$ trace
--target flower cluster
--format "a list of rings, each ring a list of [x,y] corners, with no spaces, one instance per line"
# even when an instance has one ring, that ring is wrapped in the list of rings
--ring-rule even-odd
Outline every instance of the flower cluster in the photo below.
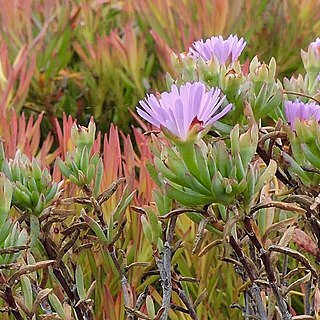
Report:
[[[159,100],[152,94],[145,99],[140,101],[140,107],[137,107],[137,111],[140,116],[155,126],[163,130],[166,135],[176,137],[183,141],[195,140],[201,132],[202,135],[208,131],[213,123],[222,117],[231,110],[232,105],[228,104],[224,109],[217,113],[218,109],[221,107],[225,97],[221,95],[221,90],[213,87],[210,91],[206,91],[205,84],[199,83],[188,83],[179,87],[172,84],[171,91],[162,93]]]
[[[221,36],[216,37],[212,37],[208,39],[204,42],[202,39],[193,43],[193,47],[189,48],[189,55],[196,59],[200,57],[207,61],[216,58],[220,65],[224,65],[228,62],[233,62],[237,60],[240,55],[246,44],[243,38],[238,39],[237,36],[230,35],[228,39],[224,40]]]

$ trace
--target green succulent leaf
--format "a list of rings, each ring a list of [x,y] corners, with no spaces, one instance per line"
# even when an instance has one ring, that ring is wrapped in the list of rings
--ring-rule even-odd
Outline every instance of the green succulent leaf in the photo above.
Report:
[[[167,183],[165,187],[166,192],[171,199],[175,200],[181,204],[186,206],[190,206],[191,207],[204,205],[213,203],[214,202],[212,196],[205,196],[194,191],[189,189],[182,190],[175,187]]]
[[[274,176],[277,170],[277,163],[273,160],[271,159],[269,164],[262,174],[259,178],[255,186],[255,193],[259,192],[267,183],[269,183]]]
[[[101,242],[101,243],[106,244],[108,243],[108,240],[101,227],[95,220],[88,216],[89,215],[84,214],[83,217],[85,221],[93,231]],[[112,226],[109,227],[112,228]]]

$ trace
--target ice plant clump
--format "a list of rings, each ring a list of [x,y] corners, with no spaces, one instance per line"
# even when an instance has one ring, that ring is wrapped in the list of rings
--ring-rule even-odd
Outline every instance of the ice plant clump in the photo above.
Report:
[[[217,37],[212,37],[208,39],[204,42],[202,39],[193,43],[193,47],[189,48],[189,55],[194,58],[198,58],[200,57],[207,61],[216,58],[220,65],[224,65],[228,62],[233,62],[237,60],[240,55],[246,44],[243,38],[238,39],[237,36],[230,35],[228,39],[224,40],[221,35]]]
[[[231,110],[233,104],[228,104],[223,110],[217,113],[217,111],[222,104],[225,98],[220,96],[221,92],[219,88],[213,88],[207,92],[204,84],[199,83],[187,83],[179,88],[173,84],[170,92],[164,92],[159,99],[152,94],[147,96],[145,99],[140,101],[140,107],[137,107],[137,111],[140,116],[155,126],[161,129],[167,137],[177,141],[194,141],[202,137],[210,128],[213,123],[222,117]]]
[[[288,122],[293,130],[294,130],[295,126],[295,122],[297,119],[305,121],[313,120],[320,121],[320,105],[314,102],[308,103],[304,103],[298,100],[298,99],[293,102],[294,101],[285,101],[284,104],[286,116]]]

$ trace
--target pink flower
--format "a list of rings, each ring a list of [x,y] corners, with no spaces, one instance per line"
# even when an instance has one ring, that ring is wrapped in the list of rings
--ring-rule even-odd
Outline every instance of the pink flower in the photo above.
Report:
[[[320,120],[320,105],[314,102],[308,103],[304,103],[298,100],[298,99],[293,102],[291,101],[285,101],[284,104],[285,112],[287,120],[293,130],[294,130],[295,126],[295,122],[297,119],[305,121],[313,120],[313,119],[319,122]]]
[[[140,116],[155,126],[161,129],[165,134],[171,138],[179,138],[180,141],[188,141],[200,138],[209,130],[213,123],[222,117],[231,110],[233,104],[228,104],[223,110],[217,113],[226,96],[220,97],[221,91],[217,88],[213,88],[207,92],[204,84],[199,83],[187,83],[179,88],[172,84],[171,91],[162,93],[159,99],[152,94],[147,96],[145,99],[140,101],[140,107],[137,107],[137,111]]]
[[[226,62],[233,62],[237,60],[240,55],[246,44],[243,38],[238,39],[237,36],[230,35],[228,39],[224,40],[221,36],[216,37],[212,37],[204,42],[202,39],[193,43],[193,47],[189,48],[189,53],[193,58],[197,58],[201,57],[207,61],[216,58],[219,64],[222,65],[226,64]]]

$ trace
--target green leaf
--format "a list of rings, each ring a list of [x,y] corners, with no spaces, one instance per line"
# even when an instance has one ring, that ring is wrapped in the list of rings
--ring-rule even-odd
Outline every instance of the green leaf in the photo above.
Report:
[[[85,300],[86,298],[86,294],[84,286],[84,277],[82,269],[80,264],[78,263],[76,268],[75,275],[76,285],[77,291],[81,300]]]
[[[146,168],[151,177],[158,187],[160,187],[164,184],[163,183],[159,178],[159,174],[157,170],[156,170],[154,165],[149,161],[147,161],[146,164]]]
[[[232,169],[232,165],[230,160],[230,156],[227,150],[225,143],[222,141],[218,141],[214,147],[213,151],[214,151],[213,157],[216,162],[216,165],[218,170],[221,174],[224,177],[228,177],[230,172]]]
[[[31,208],[33,207],[32,202],[30,197],[27,193],[23,191],[18,189],[19,188],[14,188],[13,199],[14,204],[18,207],[23,210],[26,210],[27,208]]]
[[[214,202],[212,197],[202,195],[189,189],[181,190],[174,187],[168,183],[168,184],[165,185],[165,189],[169,197],[183,205],[194,207],[195,206],[199,206],[213,203]]]
[[[199,169],[199,174],[200,182],[209,190],[210,190],[211,184],[211,179],[207,161],[207,150],[203,150],[197,143],[195,146],[195,151],[198,169]],[[207,149],[206,145],[205,148]],[[206,155],[205,153],[206,151]]]
[[[240,152],[239,135],[239,124],[236,124],[234,128],[231,130],[230,134],[231,150],[231,154],[234,155]]]
[[[250,129],[245,133],[240,135],[239,140],[240,153],[244,169],[247,170],[248,165],[251,161],[256,151],[257,146],[258,142],[258,127],[255,122]]]
[[[233,159],[235,164],[236,170],[236,177],[238,181],[239,181],[245,178],[246,174],[246,168],[244,168],[242,158],[241,160],[241,156],[239,152],[236,152],[233,157],[235,159]]]
[[[46,200],[44,194],[41,194],[39,198],[38,202],[34,209],[34,213],[38,215],[40,215],[43,211],[45,207],[46,203]]]
[[[100,191],[100,187],[103,175],[104,170],[102,158],[99,158],[99,161],[96,168],[94,183],[94,195],[97,197],[99,195]]]
[[[199,170],[197,166],[194,143],[187,142],[185,143],[180,143],[177,147],[179,151],[181,157],[189,171],[197,178],[199,178]]]
[[[113,215],[110,215],[109,220],[109,226],[107,232],[107,234],[108,242],[111,243],[113,239],[114,229],[114,219]]]
[[[153,244],[153,240],[152,229],[150,224],[147,219],[144,215],[141,215],[140,221],[141,219],[141,221],[144,234],[151,245]]]
[[[157,207],[158,211],[160,215],[163,215],[171,211],[172,209],[172,199],[165,193],[167,192],[162,192],[156,189],[154,189],[153,192],[153,197]]]
[[[293,176],[297,175],[302,181],[302,182],[306,184],[310,184],[311,182],[311,181],[308,176],[308,175],[299,165],[295,160],[286,153],[284,152],[282,152],[282,156],[284,160],[288,163],[288,169],[290,173]]]
[[[108,243],[108,240],[103,231],[101,227],[95,220],[88,216],[89,215],[84,214],[83,217],[85,221],[94,232],[100,241],[105,244],[106,243]],[[112,226],[109,227],[112,228]]]
[[[264,97],[264,102],[260,105],[260,109],[256,114],[255,112],[255,117],[256,119],[260,119],[268,115],[273,111],[278,108],[281,103],[283,99],[283,96],[279,89],[273,84],[269,84],[269,87],[270,86],[268,91]]]
[[[148,216],[149,221],[151,226],[152,234],[152,244],[155,246],[158,242],[159,237],[160,239],[161,233],[161,226],[157,216],[154,211],[150,208],[146,208],[146,212]]]
[[[211,190],[206,188],[204,185],[199,182],[199,180],[194,177],[194,176],[187,172],[186,174],[185,172],[185,178],[184,176],[185,184],[181,186],[183,187],[184,186],[191,190],[192,190],[206,196],[212,196],[212,194]]]
[[[58,184],[54,182],[50,188],[50,189],[49,193],[48,191],[45,197],[45,201],[48,203],[54,198],[58,190]]]
[[[32,288],[30,280],[27,275],[22,275],[20,278],[21,285],[24,301],[25,306],[30,310],[32,309],[33,303],[33,299]]]
[[[30,246],[31,248],[35,247],[36,244],[38,240],[40,233],[40,223],[38,217],[33,214],[30,214]]]
[[[13,224],[11,220],[12,219],[7,219],[1,227],[0,232],[0,245],[2,245],[5,240],[8,236],[12,228]]]
[[[218,170],[215,175],[212,179],[211,190],[214,196],[214,198],[215,202],[223,204],[228,204],[233,201],[232,200],[233,197],[228,197],[230,196],[226,195],[224,187],[223,188],[222,183],[223,177],[222,177],[220,172]]]
[[[163,161],[158,158],[155,158],[155,164],[159,172],[168,180],[179,185],[183,186],[187,186],[183,176],[180,176],[181,171],[180,169],[178,174],[176,174],[178,169],[179,169],[179,164],[177,164],[177,166],[175,168],[176,173],[172,171],[165,165]],[[185,171],[184,169],[183,174]]]
[[[62,159],[58,157],[55,164],[60,170],[62,174],[63,175],[67,178],[69,178],[70,177],[72,173],[68,167],[62,160]]]
[[[86,184],[88,184],[89,185],[94,177],[95,176],[96,168],[94,165],[95,164],[90,163],[88,167],[86,174],[85,172],[86,178]]]
[[[40,180],[42,175],[42,171],[40,167],[39,163],[34,157],[32,160],[32,166],[33,176],[35,180]]]
[[[306,158],[315,168],[320,169],[320,158],[315,155],[310,149],[309,146],[303,143],[301,146],[302,149],[306,157]]]
[[[277,163],[273,160],[271,159],[269,164],[268,166],[260,177],[258,181],[255,186],[255,193],[259,192],[267,183],[271,181],[271,180],[274,176],[277,170]]]
[[[48,299],[51,305],[55,311],[56,311],[60,318],[64,319],[62,320],[67,320],[67,315],[65,313],[63,306],[60,301],[55,294],[51,292],[48,296]]]
[[[113,217],[114,221],[118,221],[118,222],[122,221],[122,217],[125,212],[125,211],[129,204],[132,200],[136,192],[136,190],[135,190],[131,193],[128,196],[127,194],[128,190],[128,186],[126,185],[123,191],[122,197],[121,198],[119,202],[113,212]]]
[[[1,170],[10,181],[13,181],[13,177],[12,172],[7,160],[4,160],[2,164]]]
[[[0,170],[2,167],[2,165],[5,160],[5,153],[2,139],[0,142]]]
[[[245,205],[249,205],[253,198],[255,194],[255,180],[254,167],[251,165],[249,165],[249,168],[246,179],[247,183],[247,186],[245,190],[244,191],[244,203]]]
[[[89,163],[89,153],[87,147],[88,146],[84,146],[82,150],[81,155],[79,169],[85,174],[87,174]],[[81,150],[77,151],[80,152],[80,151]]]
[[[154,318],[156,314],[155,312],[155,308],[152,297],[149,294],[146,298],[146,304],[148,315],[151,319],[155,319]]]

